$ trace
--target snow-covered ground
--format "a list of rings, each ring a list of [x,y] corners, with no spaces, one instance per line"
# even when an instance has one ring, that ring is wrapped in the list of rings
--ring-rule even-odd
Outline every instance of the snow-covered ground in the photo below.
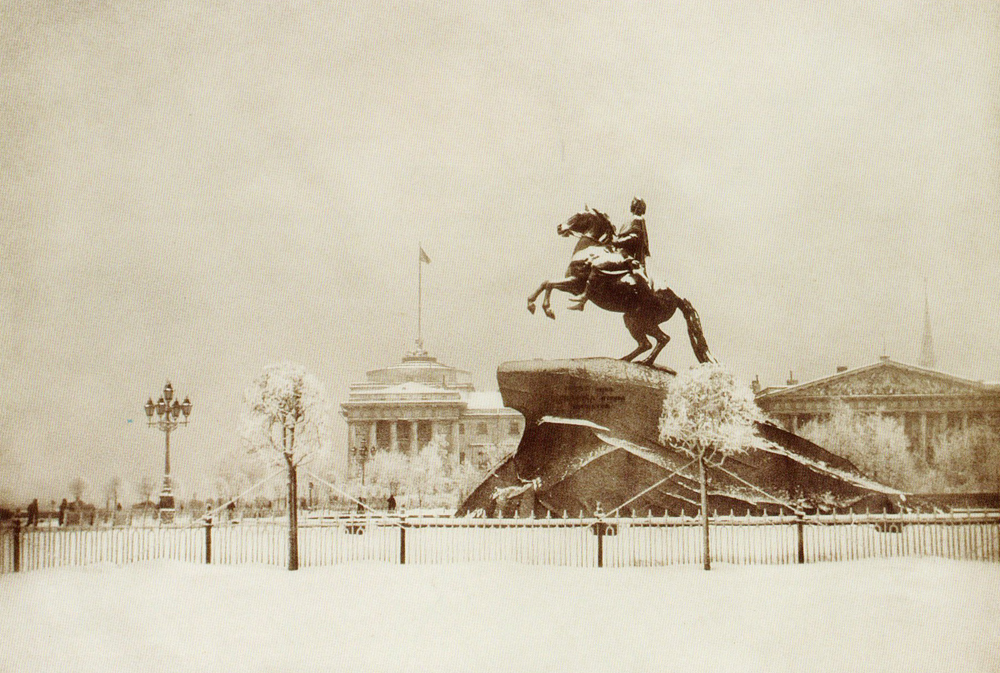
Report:
[[[161,671],[241,672],[350,671],[657,671],[766,671],[770,673],[824,671],[1000,671],[1000,564],[909,558],[784,566],[718,566],[708,573],[696,566],[608,569],[485,564],[412,566],[356,564],[287,571],[265,566],[209,566],[172,561],[43,570],[0,577],[0,671],[153,673]]]

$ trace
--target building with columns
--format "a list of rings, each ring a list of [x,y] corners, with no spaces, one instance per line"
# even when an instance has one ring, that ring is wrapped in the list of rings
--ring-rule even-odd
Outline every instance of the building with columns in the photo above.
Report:
[[[801,383],[790,375],[787,385],[761,389],[758,381],[754,382],[757,404],[772,418],[794,433],[807,422],[829,416],[837,403],[846,403],[852,410],[863,413],[878,413],[897,418],[905,429],[911,448],[932,463],[934,439],[947,431],[966,430],[977,425],[1000,427],[1000,383],[986,383],[964,379],[925,367],[902,364],[883,355],[876,363],[852,369],[840,366],[833,375]],[[921,361],[928,361],[929,340],[926,329]]]
[[[348,427],[348,474],[352,477],[361,473],[362,464],[374,451],[387,450],[414,455],[430,442],[436,440],[446,446],[451,464],[455,467],[468,461],[482,468],[492,446],[513,450],[518,444],[524,428],[524,419],[517,411],[504,407],[499,392],[478,392],[473,388],[470,372],[443,364],[421,348],[418,341],[418,348],[404,356],[400,363],[367,372],[366,381],[351,384],[348,400],[340,405]]]

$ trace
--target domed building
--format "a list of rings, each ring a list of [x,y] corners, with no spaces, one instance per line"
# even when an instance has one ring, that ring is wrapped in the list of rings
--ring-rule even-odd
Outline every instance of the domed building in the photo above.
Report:
[[[492,446],[512,450],[517,447],[524,428],[524,419],[520,413],[504,406],[499,392],[480,392],[475,390],[470,372],[443,364],[423,349],[418,341],[417,348],[403,357],[400,363],[367,372],[365,381],[351,385],[348,400],[340,405],[348,427],[348,476],[361,475],[363,462],[375,451],[385,450],[414,455],[434,439],[445,446],[453,468],[468,462],[484,468]]]

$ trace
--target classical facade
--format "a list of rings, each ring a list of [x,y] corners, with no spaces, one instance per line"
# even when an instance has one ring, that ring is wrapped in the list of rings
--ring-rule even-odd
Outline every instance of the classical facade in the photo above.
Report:
[[[469,461],[479,466],[485,461],[491,446],[515,449],[524,429],[524,419],[517,411],[504,407],[499,392],[477,392],[473,387],[470,373],[441,363],[418,346],[397,364],[367,372],[366,381],[352,384],[348,400],[340,405],[348,426],[348,457],[349,475],[354,476],[361,472],[362,464],[374,451],[385,450],[415,454],[434,439],[446,447],[453,467]]]
[[[767,414],[793,432],[809,421],[829,416],[837,403],[844,402],[853,410],[864,413],[879,413],[897,418],[904,427],[912,448],[932,462],[934,437],[950,430],[966,430],[975,425],[987,424],[995,426],[1000,423],[1000,384],[991,384],[959,378],[928,368],[902,364],[884,356],[876,363],[852,369],[841,367],[833,375],[802,383],[789,378],[788,385],[761,389],[758,381],[754,384],[757,403]]]

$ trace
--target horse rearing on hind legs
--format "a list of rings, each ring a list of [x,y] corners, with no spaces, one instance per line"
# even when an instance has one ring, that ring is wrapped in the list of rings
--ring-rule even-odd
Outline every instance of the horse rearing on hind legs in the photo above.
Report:
[[[658,290],[651,287],[642,276],[636,273],[629,259],[610,246],[616,230],[605,213],[589,209],[573,216],[556,228],[559,236],[577,236],[579,240],[566,273],[567,279],[560,281],[545,281],[528,298],[528,310],[534,314],[536,298],[544,292],[542,311],[550,318],[555,318],[550,303],[551,291],[558,290],[575,295],[573,308],[581,309],[588,300],[606,311],[622,313],[625,325],[637,344],[636,349],[624,356],[622,360],[631,361],[651,348],[651,352],[640,363],[652,367],[657,357],[670,339],[660,328],[679,308],[686,321],[690,340],[696,359],[702,363],[717,361],[710,352],[701,327],[699,316],[689,301],[679,297],[669,288]],[[651,336],[655,341],[655,347],[650,341]]]

